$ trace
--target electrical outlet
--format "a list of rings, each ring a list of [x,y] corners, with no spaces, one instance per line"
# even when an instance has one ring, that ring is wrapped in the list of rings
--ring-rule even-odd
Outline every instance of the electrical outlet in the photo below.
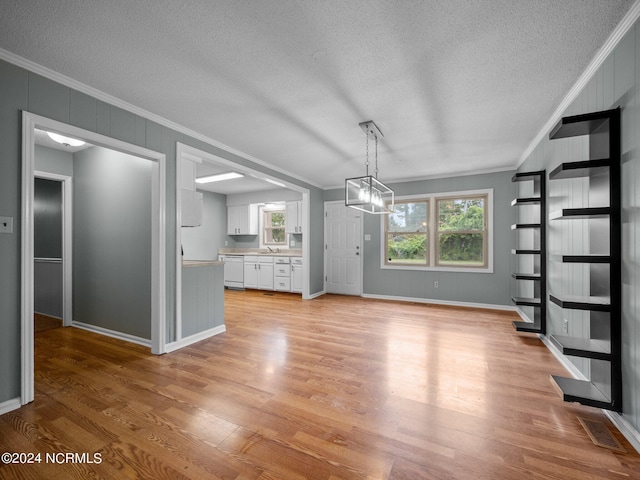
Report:
[[[13,233],[13,217],[0,217],[0,233],[4,233],[11,234]]]
[[[228,245],[228,241],[226,239],[224,243],[225,247],[229,246]]]
[[[568,333],[568,321],[567,319],[563,319],[563,323],[562,330],[563,328],[563,333]]]
[[[434,288],[439,288],[439,283],[438,281],[434,281]]]

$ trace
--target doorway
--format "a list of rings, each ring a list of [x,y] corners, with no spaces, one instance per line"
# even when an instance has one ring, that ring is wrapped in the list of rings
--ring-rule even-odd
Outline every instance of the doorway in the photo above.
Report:
[[[57,323],[50,319],[58,319],[61,326],[71,326],[72,288],[72,254],[71,245],[72,177],[41,171],[34,171],[34,313],[40,315],[39,322],[52,326]]]
[[[21,371],[21,403],[25,404],[34,400],[34,341],[33,336],[34,294],[34,179],[37,173],[35,169],[35,130],[39,129],[57,133],[86,141],[94,145],[135,158],[140,161],[150,162],[150,188],[151,192],[150,207],[150,250],[149,270],[150,284],[150,342],[151,352],[157,354],[164,353],[166,325],[166,283],[165,279],[166,207],[166,162],[165,155],[157,152],[30,113],[23,111],[22,186],[21,243]],[[62,317],[67,321],[71,321],[71,283],[65,286],[66,310]],[[65,282],[70,281],[70,267]],[[71,256],[70,249],[66,257],[70,262]],[[82,227],[91,230],[91,225]]]
[[[362,212],[345,206],[343,201],[337,202],[325,202],[325,291],[329,293],[358,296],[362,295],[362,280],[363,276],[362,267]]]

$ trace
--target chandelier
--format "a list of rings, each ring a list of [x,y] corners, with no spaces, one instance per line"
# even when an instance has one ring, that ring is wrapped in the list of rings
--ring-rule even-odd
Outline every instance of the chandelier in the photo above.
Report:
[[[365,162],[366,172],[365,176],[345,179],[345,205],[349,207],[369,213],[376,214],[381,214],[392,213],[394,208],[394,191],[388,187],[377,179],[378,173],[378,139],[383,137],[382,133],[374,122],[370,120],[359,124],[365,133],[366,143],[366,158]],[[375,166],[374,175],[369,175],[369,141],[370,139],[375,141]]]

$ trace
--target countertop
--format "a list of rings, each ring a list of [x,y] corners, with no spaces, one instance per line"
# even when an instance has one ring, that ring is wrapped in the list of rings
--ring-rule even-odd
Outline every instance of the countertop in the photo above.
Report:
[[[266,249],[248,248],[221,248],[217,251],[219,255],[256,255],[288,257],[302,257],[302,249],[285,249],[278,252],[270,252]]]
[[[224,265],[223,262],[210,260],[183,260],[182,263],[183,268],[192,267],[215,266],[220,265]]]

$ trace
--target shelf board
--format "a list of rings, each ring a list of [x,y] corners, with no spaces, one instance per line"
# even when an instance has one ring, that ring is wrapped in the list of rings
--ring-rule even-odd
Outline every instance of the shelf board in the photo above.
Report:
[[[610,361],[611,357],[610,342],[602,340],[578,338],[567,336],[561,336],[551,335],[550,339],[564,355],[601,360]]]
[[[517,305],[539,307],[541,306],[541,299],[537,298],[512,297],[511,300],[515,305]]]
[[[539,197],[528,197],[526,198],[516,198],[512,200],[511,205],[511,206],[526,205],[531,205],[540,204],[541,202],[541,198]]]
[[[563,377],[555,375],[551,375],[551,383],[564,401],[571,402],[576,402],[584,405],[612,410],[614,406],[609,398],[606,397],[594,384],[589,381]]]
[[[531,181],[543,176],[545,173],[544,169],[543,171],[523,172],[517,172],[512,178],[512,182]]]
[[[541,228],[541,224],[539,223],[531,223],[529,224],[512,224],[511,227],[512,230],[521,229],[526,229]]]
[[[549,180],[562,179],[579,178],[597,175],[605,172],[609,169],[610,163],[610,158],[605,158],[603,159],[598,159],[564,163],[555,168],[549,175]]]
[[[512,278],[519,280],[532,280],[537,281],[541,280],[541,274],[539,273],[512,273]]]
[[[538,249],[512,249],[511,252],[513,254],[540,254],[542,250]]]
[[[610,312],[611,308],[610,298],[606,297],[582,296],[576,296],[568,295],[561,297],[557,297],[553,295],[549,295],[549,300],[562,308],[578,310],[595,311]]]
[[[585,254],[583,255],[551,255],[549,259],[556,262],[567,263],[597,263],[599,264],[610,263],[611,259],[610,255],[592,254]]]
[[[568,219],[578,219],[601,218],[610,216],[611,211],[610,207],[590,207],[588,208],[567,208],[552,212],[549,216],[549,220]]]
[[[563,117],[549,133],[549,139],[555,139],[579,136],[588,135],[593,133],[611,119],[617,113],[617,109],[604,111],[564,117]]]
[[[532,322],[515,321],[512,322],[515,329],[520,332],[537,333],[545,333],[540,326]]]

